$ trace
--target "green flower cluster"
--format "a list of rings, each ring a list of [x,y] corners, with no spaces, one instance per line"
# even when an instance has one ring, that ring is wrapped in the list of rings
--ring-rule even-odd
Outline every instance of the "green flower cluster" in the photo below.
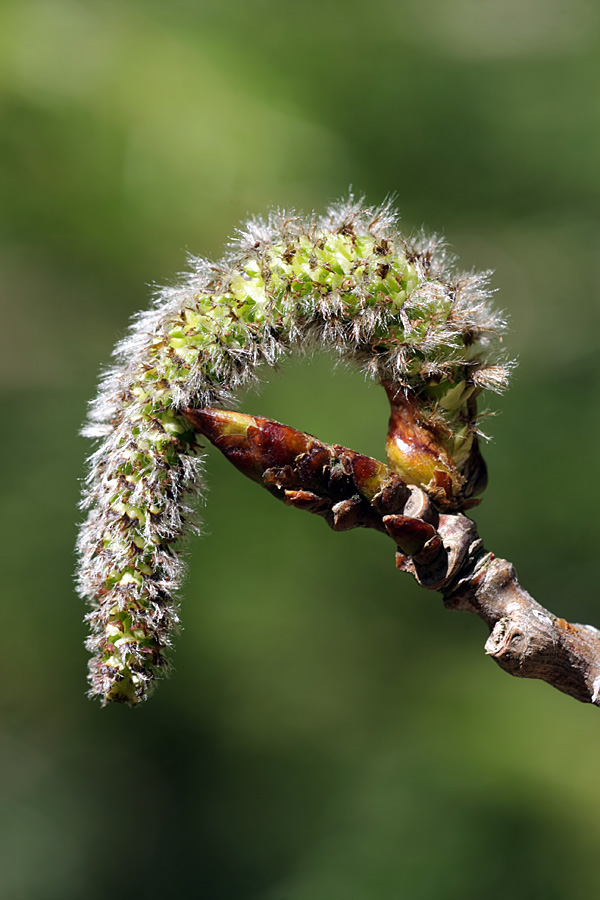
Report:
[[[447,446],[459,456],[474,429],[472,413],[465,414],[469,398],[486,386],[500,388],[506,379],[506,368],[491,359],[492,343],[502,324],[489,310],[485,295],[485,276],[458,276],[448,269],[442,248],[421,238],[410,242],[396,232],[389,208],[370,210],[350,202],[314,222],[274,215],[267,223],[252,223],[218,267],[196,260],[196,270],[181,287],[161,292],[153,309],[136,320],[128,338],[116,349],[117,365],[106,374],[85,433],[102,440],[92,458],[84,504],[90,511],[79,536],[81,594],[90,600],[91,693],[107,701],[136,702],[145,697],[156,674],[167,667],[166,651],[178,621],[174,595],[181,578],[181,565],[172,546],[192,524],[193,515],[185,496],[202,488],[194,432],[183,412],[186,407],[223,405],[237,388],[255,378],[260,364],[274,365],[283,354],[312,345],[332,347],[360,364],[371,377],[399,386],[422,400],[424,415],[445,420]]]

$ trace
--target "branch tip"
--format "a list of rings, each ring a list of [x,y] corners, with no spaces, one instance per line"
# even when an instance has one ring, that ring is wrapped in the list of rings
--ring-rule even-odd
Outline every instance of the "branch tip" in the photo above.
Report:
[[[210,409],[206,410],[186,410],[186,415],[236,467],[288,505],[319,515],[337,532],[365,526],[388,534],[397,545],[396,562],[399,569],[412,575],[422,587],[443,593],[445,608],[472,612],[479,616],[491,630],[484,650],[505,672],[518,677],[539,679],[581,701],[600,705],[600,631],[590,626],[574,625],[542,608],[519,584],[513,565],[485,551],[473,521],[460,512],[439,512],[427,493],[416,485],[409,485],[381,462],[338,445],[326,445],[314,437],[267,419]]]

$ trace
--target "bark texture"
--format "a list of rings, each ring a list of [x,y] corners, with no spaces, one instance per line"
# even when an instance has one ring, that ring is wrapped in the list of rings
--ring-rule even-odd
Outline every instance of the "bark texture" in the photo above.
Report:
[[[343,531],[358,527],[373,528],[389,535],[397,543],[396,567],[412,575],[423,588],[442,593],[445,608],[475,613],[491,630],[484,649],[509,675],[539,679],[580,701],[600,705],[600,631],[591,625],[572,624],[546,610],[520,586],[513,565],[484,549],[474,522],[462,513],[441,513],[425,491],[407,483],[381,462],[344,447],[324,444],[314,437],[268,419],[217,409],[189,409],[184,414],[197,431],[214,444],[238,470],[258,483],[286,504],[321,516],[333,530]]]

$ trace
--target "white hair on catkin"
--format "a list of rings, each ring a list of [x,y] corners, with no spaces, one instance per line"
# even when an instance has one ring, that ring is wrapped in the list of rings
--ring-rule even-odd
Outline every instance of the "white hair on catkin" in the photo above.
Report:
[[[397,230],[395,214],[389,203],[373,210],[351,197],[319,217],[308,218],[277,211],[264,220],[252,220],[240,230],[217,265],[195,257],[179,286],[158,291],[152,309],[134,317],[128,336],[115,348],[115,364],[103,375],[97,399],[91,404],[85,435],[101,441],[90,459],[82,506],[90,510],[78,540],[80,593],[90,601],[90,693],[107,701],[135,702],[145,698],[156,675],[168,668],[166,654],[178,621],[175,595],[183,570],[173,546],[194,525],[192,496],[203,488],[194,430],[181,411],[188,407],[221,406],[234,403],[236,391],[256,379],[260,365],[274,366],[282,356],[297,348],[332,347],[346,360],[353,360],[373,379],[401,384],[418,395],[426,385],[451,386],[460,381],[497,391],[506,386],[508,365],[498,358],[497,341],[505,323],[489,306],[488,274],[458,274],[442,240],[421,235],[409,240]]]

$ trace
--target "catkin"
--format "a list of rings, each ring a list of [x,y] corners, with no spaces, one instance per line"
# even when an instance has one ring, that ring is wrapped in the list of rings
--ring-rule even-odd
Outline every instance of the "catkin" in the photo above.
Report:
[[[266,221],[252,221],[238,235],[220,264],[193,259],[193,270],[178,287],[159,291],[152,309],[135,317],[128,337],[115,348],[115,364],[104,376],[83,433],[99,442],[90,459],[82,506],[89,510],[79,538],[79,591],[90,603],[90,694],[103,700],[135,703],[145,698],[156,676],[168,667],[168,651],[179,620],[175,596],[183,571],[174,544],[195,527],[193,495],[202,491],[202,471],[193,428],[182,413],[185,408],[233,404],[236,390],[256,379],[260,365],[274,366],[284,354],[313,347],[334,348],[343,358],[355,361],[371,379],[401,385],[422,401],[424,414],[444,418],[447,449],[457,459],[476,426],[471,416],[464,416],[464,397],[486,388],[497,391],[505,387],[509,367],[498,355],[498,340],[505,323],[489,305],[488,274],[458,274],[441,241],[420,236],[410,241],[399,232],[390,206],[372,210],[350,199],[320,218],[304,219],[294,215],[274,214]]]

